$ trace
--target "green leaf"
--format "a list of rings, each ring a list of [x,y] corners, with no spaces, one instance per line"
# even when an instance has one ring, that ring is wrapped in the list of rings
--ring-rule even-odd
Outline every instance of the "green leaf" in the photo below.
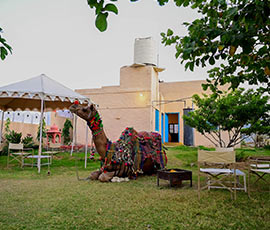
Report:
[[[167,35],[163,32],[162,32],[159,34],[163,37],[165,37]]]
[[[215,60],[213,56],[211,56],[209,60],[209,64],[214,65],[215,64]]]
[[[5,47],[0,47],[0,56],[3,61],[5,59],[5,55],[3,50],[4,48]]]
[[[107,28],[107,19],[108,13],[99,13],[96,18],[95,24],[98,29],[102,32],[104,32]]]
[[[7,50],[3,47],[0,47],[0,55],[2,60],[6,59],[5,58],[8,54]]]
[[[167,4],[169,0],[157,0],[160,6],[162,6],[166,4],[166,2]],[[131,0],[131,1],[132,1],[133,0]]]
[[[175,57],[176,59],[180,56],[181,52],[180,50],[176,50],[178,51],[176,52]]]
[[[87,0],[88,4],[90,7],[91,8],[98,6],[97,5],[97,0]]]
[[[170,29],[168,29],[167,32],[167,36],[172,36],[173,35],[173,31]]]
[[[187,70],[190,64],[188,61],[185,65],[185,72]]]
[[[194,62],[190,62],[190,63],[189,67],[192,72],[194,69]]]
[[[103,11],[103,8],[104,0],[102,0],[96,4],[95,3],[96,12],[95,10],[97,16],[99,14]]]
[[[113,4],[106,4],[106,5],[103,10],[105,11],[109,11],[115,13],[117,15],[118,14],[118,10],[116,6]]]

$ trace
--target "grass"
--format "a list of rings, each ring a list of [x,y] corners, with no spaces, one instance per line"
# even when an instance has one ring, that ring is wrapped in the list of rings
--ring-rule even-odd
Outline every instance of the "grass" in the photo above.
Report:
[[[270,223],[270,196],[269,187],[264,187],[264,192],[252,191],[252,200],[243,192],[238,192],[236,201],[231,200],[229,192],[224,190],[203,191],[201,200],[197,200],[196,181],[196,169],[197,148],[180,146],[168,148],[168,168],[185,168],[193,171],[194,186],[190,189],[189,182],[184,182],[182,187],[170,188],[167,181],[160,180],[160,187],[156,186],[156,176],[141,176],[137,180],[121,183],[103,183],[96,181],[77,181],[75,162],[77,158],[80,177],[87,177],[91,171],[99,167],[98,161],[88,163],[87,169],[83,168],[84,163],[83,154],[76,154],[71,158],[68,153],[61,153],[53,161],[50,175],[47,174],[47,166],[43,166],[40,175],[35,168],[28,167],[21,169],[15,164],[7,170],[6,165],[6,157],[0,156],[0,229],[11,230],[27,229],[31,230],[44,229],[111,229],[147,229],[210,229],[243,229],[247,230],[260,229],[269,229]],[[252,155],[270,155],[270,151],[257,149],[243,150],[238,149],[237,153],[245,156]]]

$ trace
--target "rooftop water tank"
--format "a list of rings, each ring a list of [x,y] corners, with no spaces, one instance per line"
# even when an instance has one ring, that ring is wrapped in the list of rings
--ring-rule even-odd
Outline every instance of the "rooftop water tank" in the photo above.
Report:
[[[134,50],[134,64],[143,64],[157,66],[157,50],[156,43],[152,37],[148,37],[144,38],[137,38],[135,39]]]

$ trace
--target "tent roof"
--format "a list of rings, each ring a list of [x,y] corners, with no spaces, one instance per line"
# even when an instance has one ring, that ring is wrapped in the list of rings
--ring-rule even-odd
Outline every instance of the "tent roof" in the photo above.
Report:
[[[90,99],[89,99],[70,89],[50,78],[44,74],[40,75],[26,80],[11,84],[6,86],[0,87],[0,109],[5,110],[10,109],[14,110],[19,109],[23,110],[28,109],[32,110],[35,109],[40,109],[40,100],[44,97],[45,105],[45,109],[61,109],[68,108],[76,99],[82,104],[87,104],[91,103]]]

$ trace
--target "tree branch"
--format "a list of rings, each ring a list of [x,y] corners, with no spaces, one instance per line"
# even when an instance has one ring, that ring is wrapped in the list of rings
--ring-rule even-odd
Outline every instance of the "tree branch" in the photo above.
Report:
[[[207,136],[205,135],[207,134],[203,134],[203,136],[205,136],[210,142],[216,146],[218,145],[212,140],[212,139]]]

